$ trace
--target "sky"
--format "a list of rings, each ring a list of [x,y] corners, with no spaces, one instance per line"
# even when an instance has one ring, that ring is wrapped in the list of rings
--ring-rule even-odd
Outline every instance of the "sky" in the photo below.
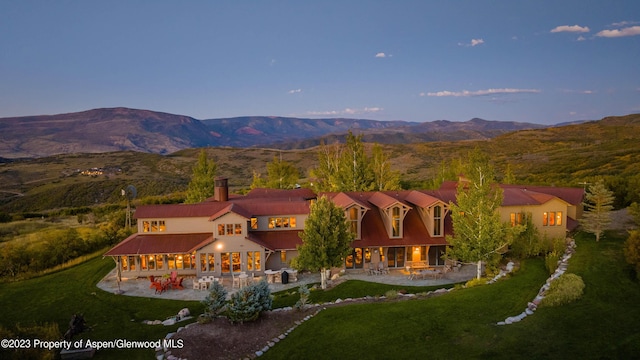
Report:
[[[312,118],[349,118],[422,122],[440,120],[465,121],[475,117],[491,120],[552,124],[581,120],[597,120],[607,116],[640,113],[640,0],[541,0],[377,1],[373,0],[255,1],[135,1],[64,1],[0,0],[0,117],[58,114],[110,107],[145,109],[206,119],[242,116],[278,116]]]

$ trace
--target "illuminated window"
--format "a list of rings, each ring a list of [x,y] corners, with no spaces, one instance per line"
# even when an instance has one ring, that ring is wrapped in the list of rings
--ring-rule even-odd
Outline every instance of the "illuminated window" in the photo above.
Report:
[[[250,251],[248,252],[247,253],[247,271],[261,271],[260,252],[258,251]]]
[[[350,230],[355,236],[357,240],[359,237],[359,213],[358,208],[354,207],[350,207],[347,213],[347,219],[350,225]]]
[[[162,232],[166,231],[166,224],[164,220],[156,220],[148,221],[150,220],[146,220],[142,222],[142,231],[146,233],[149,232]]]
[[[510,216],[510,220],[511,226],[521,225],[524,224],[524,214],[522,213],[511,213]]]
[[[548,226],[548,214],[549,213],[545,212],[543,214],[543,226]]]
[[[158,270],[162,270],[164,267],[164,256],[162,255],[156,255],[156,260],[157,268]]]
[[[224,235],[224,228],[225,228],[224,224],[218,224],[218,235]]]
[[[280,259],[282,263],[286,263],[286,251],[284,250],[283,249],[280,253]]]
[[[400,207],[394,207],[392,210],[392,237],[401,237],[401,226],[400,211]]]
[[[557,212],[556,215],[556,224],[557,226],[561,226],[563,223],[563,217],[562,212]]]
[[[433,220],[433,235],[436,236],[440,236],[442,231],[442,207],[440,206],[435,206],[433,210],[434,215]]]
[[[242,224],[234,224],[234,231],[235,235],[242,235]]]
[[[268,225],[269,229],[282,228],[295,228],[296,226],[296,221],[295,217],[270,217],[268,220]]]
[[[254,217],[252,217],[251,220],[251,229],[258,229],[258,218]]]

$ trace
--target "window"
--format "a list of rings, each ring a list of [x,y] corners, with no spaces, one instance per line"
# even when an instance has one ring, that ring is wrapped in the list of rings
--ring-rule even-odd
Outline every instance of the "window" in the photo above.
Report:
[[[121,258],[120,258],[122,270],[125,271],[129,270],[128,265],[128,257],[126,256],[121,256]]]
[[[261,271],[260,251],[250,251],[248,252],[247,253],[247,271]]]
[[[166,231],[166,227],[165,222],[164,220],[156,220],[148,221],[150,220],[146,220],[142,222],[143,226],[143,232],[162,232]]]
[[[429,255],[428,253],[429,261],[429,265],[437,266],[440,265],[445,265],[445,261],[443,257],[446,251],[446,246],[430,246],[429,249]]]
[[[561,212],[544,212],[543,215],[543,226],[562,226],[563,224],[563,213]]]
[[[286,259],[287,258],[286,255],[286,250],[282,250],[280,253],[280,257],[281,263],[285,264],[287,262]]]
[[[140,255],[140,266],[141,270],[148,270],[147,259],[148,258],[144,255]]]
[[[210,253],[208,255],[207,253],[208,265],[208,271],[211,272],[215,271],[215,258],[214,254]]]
[[[207,270],[206,254],[202,253],[200,255],[200,266],[201,272],[206,272]]]
[[[136,257],[134,256],[129,256],[128,259],[129,266],[129,270],[133,271],[136,270]]]
[[[158,270],[162,270],[164,267],[164,256],[162,255],[156,255],[156,260],[157,268]]]
[[[442,234],[442,207],[440,206],[435,206],[433,210],[433,235],[436,236],[441,236]]]
[[[242,224],[238,223],[234,224],[219,224],[217,225],[218,231],[218,235],[221,236],[227,235],[228,236],[233,236],[242,235]]]
[[[524,214],[522,213],[511,213],[510,216],[510,223],[512,227],[516,226],[517,225],[523,225],[524,223]]]
[[[168,254],[167,257],[168,270],[172,270],[176,268],[176,264],[175,262],[176,258],[175,254]]]
[[[258,229],[259,224],[258,222],[258,218],[254,217],[252,217],[251,220],[251,229],[255,230]]]
[[[296,226],[296,218],[294,217],[270,217],[268,220],[268,225],[269,229],[282,228],[295,228]]]
[[[357,207],[352,207],[348,209],[347,214],[347,219],[350,225],[350,231],[354,234],[356,239],[359,239],[359,212]]]
[[[149,255],[148,258],[148,266],[149,270],[155,270],[155,264],[156,266],[155,259],[155,255]]]
[[[392,209],[392,237],[401,237],[401,226],[400,211],[400,207],[395,207],[393,208]]]

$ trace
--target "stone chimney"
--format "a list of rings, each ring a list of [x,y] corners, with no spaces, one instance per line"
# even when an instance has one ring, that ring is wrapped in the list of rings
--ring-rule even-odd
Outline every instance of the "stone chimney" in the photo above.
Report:
[[[214,192],[214,199],[221,202],[228,201],[228,178],[219,177],[217,178],[216,178],[214,183],[215,187]]]

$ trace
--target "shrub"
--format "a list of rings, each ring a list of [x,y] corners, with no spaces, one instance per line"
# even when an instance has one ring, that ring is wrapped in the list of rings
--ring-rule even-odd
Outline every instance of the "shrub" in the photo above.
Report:
[[[396,299],[399,295],[397,291],[395,290],[389,290],[385,292],[385,297],[388,299]]]
[[[542,300],[541,305],[548,306],[556,306],[566,304],[576,300],[582,296],[585,285],[581,277],[576,274],[566,273],[559,277],[552,282],[548,291],[544,299]]]
[[[202,302],[205,306],[205,310],[204,314],[203,314],[205,318],[212,319],[219,315],[223,312],[226,305],[227,290],[225,289],[223,285],[216,281],[214,281],[211,286],[210,292]]]
[[[296,302],[295,307],[297,309],[303,309],[307,304],[309,300],[310,292],[310,291],[306,286],[305,284],[301,284],[298,289],[298,292],[300,296],[299,300]]]
[[[266,282],[263,279],[260,283],[242,288],[237,292],[232,295],[230,303],[228,305],[228,317],[231,322],[238,323],[243,323],[246,321],[253,321],[257,319],[262,311],[270,310],[272,302],[270,291]]]
[[[560,258],[560,256],[557,251],[553,251],[551,252],[546,254],[545,257],[545,266],[549,273],[549,274],[553,274],[558,266],[558,262]]]
[[[486,284],[488,280],[487,278],[481,278],[479,279],[476,278],[469,280],[465,285],[466,288],[469,288]]]
[[[625,260],[635,268],[636,273],[636,277],[640,277],[640,231],[636,230],[637,231],[631,231],[629,236],[624,244],[624,252]]]

